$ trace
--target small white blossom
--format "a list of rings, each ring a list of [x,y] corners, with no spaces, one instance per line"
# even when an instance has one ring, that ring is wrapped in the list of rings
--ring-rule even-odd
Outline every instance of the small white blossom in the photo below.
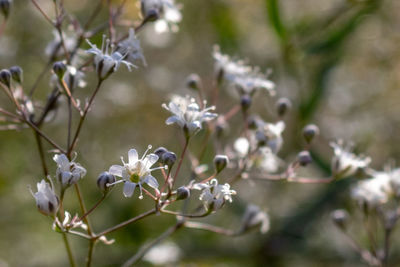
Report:
[[[54,215],[56,214],[59,207],[59,200],[54,191],[53,187],[43,179],[40,183],[37,183],[37,192],[35,193],[31,192],[36,201],[36,204],[40,212],[45,215]]]
[[[54,155],[53,160],[57,163],[57,167],[56,174],[57,177],[63,187],[67,187],[73,184],[75,184],[82,178],[86,175],[86,169],[84,168],[79,164],[69,160],[66,155],[62,154],[58,154]]]
[[[276,123],[267,123],[260,120],[258,123],[259,124],[258,129],[256,132],[256,137],[257,141],[261,142],[265,142],[266,144],[271,150],[274,154],[278,153],[282,146],[283,142],[282,134],[285,128],[285,124],[283,121],[279,121]]]
[[[77,43],[77,40],[72,31],[69,31],[67,34],[63,32],[63,39],[65,47],[63,47],[59,32],[57,30],[53,30],[53,34],[54,38],[46,47],[45,50],[45,54],[48,56],[54,56],[59,57],[63,56],[65,52],[65,48],[67,48],[66,49],[68,53],[72,52],[75,48]]]
[[[151,171],[158,169],[161,167],[153,168],[150,167],[157,162],[159,157],[155,154],[152,153],[148,155],[146,155],[151,146],[150,146],[143,155],[141,159],[138,158],[138,152],[134,149],[130,149],[128,152],[128,163],[125,163],[122,157],[121,158],[123,165],[112,165],[109,170],[110,174],[123,178],[122,180],[117,181],[111,185],[119,183],[124,181],[123,193],[125,197],[131,197],[136,187],[139,187],[140,191],[139,199],[143,199],[142,191],[142,187],[143,183],[148,184],[151,188],[157,189],[159,185],[155,177],[151,176]]]
[[[369,207],[374,207],[380,204],[386,203],[388,201],[389,197],[392,193],[392,190],[390,182],[391,178],[389,174],[385,172],[377,172],[372,178],[358,182],[358,184],[352,189],[351,194],[352,198],[356,200],[361,206],[367,205]]]
[[[141,60],[144,65],[146,65],[146,61],[143,54],[140,44],[140,42],[137,38],[135,34],[134,28],[130,28],[129,31],[129,37],[123,41],[118,44],[116,51],[117,51],[122,55],[124,55],[124,59],[127,61],[131,62],[133,64],[136,60]]]
[[[173,114],[173,115],[166,120],[166,124],[169,125],[175,123],[177,124],[190,136],[196,133],[202,129],[202,123],[213,119],[217,117],[217,114],[208,112],[216,108],[213,106],[206,108],[206,100],[203,105],[205,107],[201,110],[200,106],[196,103],[195,99],[188,96],[186,98],[179,96],[174,96],[168,106],[165,104],[161,105],[164,108]]]
[[[249,152],[250,147],[250,143],[247,138],[243,137],[241,137],[237,139],[234,144],[234,148],[240,158],[246,157]]]
[[[355,174],[360,170],[365,169],[369,164],[371,160],[369,157],[358,156],[350,152],[350,149],[347,147],[343,147],[342,141],[338,141],[340,142],[334,143],[332,141],[331,145],[334,151],[334,155],[332,159],[332,172],[334,176],[337,176],[337,178],[342,178],[351,176]]]
[[[177,263],[182,255],[182,251],[181,250],[175,243],[171,242],[165,242],[165,243],[152,247],[145,255],[143,258],[144,260],[149,262],[154,265],[163,266],[174,263]]]
[[[100,78],[103,79],[107,78],[110,74],[118,70],[119,66],[123,64],[127,67],[130,72],[132,67],[137,67],[124,59],[126,54],[122,55],[119,51],[113,51],[113,47],[110,43],[110,40],[105,38],[105,35],[103,38],[102,46],[101,50],[97,48],[97,46],[93,44],[88,40],[85,41],[92,47],[85,52],[90,53],[95,55],[94,62],[97,72]]]
[[[64,215],[64,219],[63,222],[60,221],[58,217],[57,216],[52,226],[53,230],[57,230],[57,228],[66,229],[82,228],[83,230],[87,230],[87,225],[83,223],[83,221],[78,218],[80,217],[76,214],[73,218],[71,215],[68,211],[65,211]]]
[[[245,94],[252,95],[256,91],[261,89],[265,89],[270,95],[274,95],[275,93],[274,89],[275,85],[272,81],[268,80],[266,76],[260,72],[258,68],[253,68],[247,65],[241,60],[234,61],[227,55],[221,53],[219,47],[215,46],[214,50],[213,55],[215,62],[215,69],[217,73],[221,73],[226,80],[231,84],[238,88],[241,94]]]
[[[259,227],[262,234],[267,233],[270,227],[270,220],[268,214],[260,209],[258,206],[250,204],[247,207],[244,215],[243,215],[241,231],[245,231],[252,228],[257,227]]]
[[[264,147],[260,148],[257,155],[256,154],[255,165],[258,167],[263,171],[267,172],[268,173],[272,173],[277,172],[279,168],[282,164],[282,160],[273,153],[269,147]]]
[[[141,8],[142,14],[145,18],[148,17],[154,17],[151,19],[156,19],[155,26],[155,31],[159,33],[166,32],[170,30],[173,32],[178,32],[179,28],[177,24],[182,20],[182,15],[180,11],[180,6],[176,5],[174,0],[141,0]]]
[[[232,198],[231,196],[236,194],[236,191],[230,189],[230,185],[227,183],[223,185],[219,185],[217,179],[213,179],[209,182],[205,183],[198,183],[193,185],[193,189],[202,190],[202,192],[200,195],[200,199],[203,203],[206,209],[214,211],[220,209],[224,205],[226,201],[232,202]]]

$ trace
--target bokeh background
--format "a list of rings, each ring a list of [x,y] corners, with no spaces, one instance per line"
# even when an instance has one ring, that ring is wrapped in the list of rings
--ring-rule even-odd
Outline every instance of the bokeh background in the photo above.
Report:
[[[212,48],[217,43],[223,52],[272,71],[271,78],[277,85],[277,95],[288,97],[293,101],[293,108],[286,119],[285,141],[281,157],[289,162],[304,145],[300,129],[309,122],[320,126],[321,135],[311,148],[315,161],[303,174],[319,177],[328,176],[331,153],[329,142],[338,138],[354,142],[356,151],[372,156],[372,166],[380,170],[390,160],[397,161],[400,155],[399,115],[400,47],[400,2],[395,0],[202,0],[198,1],[181,1],[183,18],[179,32],[156,35],[149,24],[139,35],[148,66],[142,66],[130,73],[123,68],[106,81],[83,129],[78,148],[78,160],[89,172],[81,182],[88,208],[101,196],[95,185],[97,175],[114,164],[133,147],[143,153],[148,144],[163,146],[180,154],[182,140],[178,129],[166,126],[164,122],[168,115],[160,106],[173,94],[190,94],[184,83],[190,73],[198,73],[207,88],[211,88],[213,77]],[[232,238],[197,230],[185,229],[168,238],[180,249],[179,265],[187,266],[363,266],[358,256],[331,222],[329,215],[333,209],[344,207],[352,213],[352,230],[361,242],[366,244],[366,237],[360,226],[360,213],[349,197],[349,189],[356,180],[350,179],[326,185],[305,185],[280,182],[242,181],[234,186],[238,193],[233,203],[204,221],[234,229],[238,226],[247,202],[256,204],[269,212],[272,227],[265,236],[255,231],[245,236]],[[67,266],[68,262],[60,235],[51,230],[51,220],[37,212],[34,201],[27,188],[43,178],[35,142],[31,130],[0,131],[0,266]],[[0,41],[0,67],[5,68],[19,64],[24,70],[24,87],[29,89],[48,61],[44,51],[53,36],[51,27],[29,1],[15,0],[8,25]],[[97,245],[95,252],[94,266],[117,266],[134,254],[142,244],[155,238],[176,221],[172,215],[147,218],[109,236],[117,240],[113,246]],[[125,220],[150,208],[154,204],[136,198],[124,199],[121,188],[117,188],[91,217],[92,223],[97,231]],[[60,110],[44,129],[62,143],[66,135],[66,107],[61,103]],[[83,23],[97,2],[91,0],[65,1],[65,8]],[[252,112],[260,114],[265,120],[276,120],[273,110],[274,100],[262,94],[252,108]],[[126,7],[123,19],[127,22],[140,19],[136,1],[131,0]],[[86,241],[70,237],[75,254],[82,263],[86,255]],[[223,112],[238,102],[237,98],[225,88],[221,90],[224,98],[218,111]],[[49,70],[42,80],[35,96],[43,104],[49,91]],[[399,263],[398,233],[394,233],[391,255],[393,266]],[[93,72],[87,75],[88,86],[76,93],[82,99],[88,95],[94,84],[95,76]],[[66,194],[66,208],[72,212],[79,210],[72,190]],[[39,0],[40,5],[52,16],[52,1]],[[47,162],[53,175],[56,169],[51,154],[47,153]],[[210,145],[204,163],[211,163],[214,152]],[[0,97],[0,107],[10,107],[3,93]],[[104,10],[95,23],[103,22],[108,14]],[[229,171],[222,174],[222,179],[229,179]],[[128,28],[120,27],[117,32],[124,33]],[[99,44],[101,35],[91,39]],[[140,265],[151,266],[150,262],[142,261]],[[195,153],[198,149],[195,143],[191,148]],[[202,141],[202,133],[194,138]]]

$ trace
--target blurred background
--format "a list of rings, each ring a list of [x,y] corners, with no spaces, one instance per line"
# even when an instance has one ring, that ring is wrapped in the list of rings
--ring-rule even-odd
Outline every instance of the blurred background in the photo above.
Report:
[[[120,161],[130,148],[136,148],[141,155],[148,145],[163,146],[179,154],[182,141],[179,130],[164,123],[169,114],[160,107],[173,94],[192,94],[185,86],[186,76],[198,72],[207,88],[211,89],[214,76],[212,52],[214,44],[220,45],[222,52],[272,72],[270,77],[277,85],[277,95],[291,98],[294,106],[285,120],[288,126],[284,133],[285,142],[280,156],[289,162],[304,145],[301,136],[301,128],[310,122],[320,126],[321,135],[311,148],[315,161],[303,174],[318,177],[329,176],[331,152],[329,142],[338,138],[353,142],[357,151],[372,157],[372,167],[380,170],[389,161],[399,159],[400,95],[400,2],[395,0],[203,0],[199,1],[181,1],[183,18],[177,33],[156,34],[149,23],[138,35],[148,64],[130,72],[123,68],[106,81],[85,124],[78,145],[78,160],[89,172],[81,182],[87,208],[91,207],[101,196],[95,184],[97,175]],[[177,262],[168,265],[210,266],[363,266],[362,262],[330,220],[330,211],[344,207],[352,213],[352,230],[362,244],[366,236],[360,227],[360,213],[349,197],[349,188],[356,181],[349,179],[325,185],[304,185],[291,183],[243,180],[234,186],[238,193],[233,203],[203,221],[233,229],[238,228],[247,203],[254,203],[269,212],[272,227],[265,236],[256,231],[244,236],[232,238],[192,229],[183,229],[167,240],[177,253]],[[28,190],[28,184],[33,188],[43,177],[35,141],[31,131],[27,129],[22,131],[0,131],[0,262],[0,266],[67,266],[68,262],[60,234],[51,231],[51,220],[37,212],[34,200]],[[52,28],[29,1],[15,0],[6,29],[0,40],[1,69],[19,64],[24,70],[24,87],[29,89],[48,61],[45,51],[47,44],[53,40]],[[108,236],[117,240],[111,247],[98,243],[94,256],[94,266],[118,266],[134,254],[144,242],[154,239],[175,222],[175,217],[163,215],[146,219]],[[96,232],[127,219],[152,207],[153,202],[122,197],[122,187],[117,187],[109,197],[90,217]],[[62,143],[66,135],[66,111],[64,103],[60,103],[60,109],[44,130]],[[88,0],[65,0],[65,8],[83,23],[98,1]],[[270,122],[277,119],[273,111],[274,100],[262,93],[251,110]],[[49,70],[40,82],[35,98],[43,104],[50,90],[49,81],[51,74]],[[225,87],[222,92],[224,99],[216,111],[223,113],[238,102],[238,98]],[[140,20],[137,1],[129,0],[122,19],[127,22]],[[86,257],[87,241],[71,237],[74,253],[82,263]],[[88,86],[76,92],[82,100],[89,95],[96,79],[95,72],[86,75]],[[79,210],[74,193],[71,189],[66,196],[66,209],[73,213]],[[394,233],[391,255],[392,266],[400,263],[397,233]],[[38,0],[44,11],[53,16],[53,1]],[[210,145],[203,163],[210,163],[215,153]],[[49,152],[47,162],[54,176],[56,167]],[[0,107],[10,107],[4,94],[0,98]],[[104,10],[94,23],[105,21],[108,13]],[[125,34],[129,28],[119,26],[116,33]],[[99,34],[90,40],[98,44],[102,40]],[[228,170],[220,179],[227,180],[231,174]],[[152,266],[151,261],[142,261],[139,265]],[[203,132],[194,138],[202,141]],[[195,143],[190,150],[198,151]],[[190,168],[183,166],[187,174]]]

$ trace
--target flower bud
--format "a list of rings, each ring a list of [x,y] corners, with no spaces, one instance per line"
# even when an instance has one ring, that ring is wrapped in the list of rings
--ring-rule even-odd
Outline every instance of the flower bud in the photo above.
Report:
[[[60,61],[53,63],[53,70],[55,74],[56,74],[59,79],[63,79],[63,77],[67,69],[66,65],[61,61]]]
[[[159,19],[161,13],[163,8],[162,1],[145,0],[141,0],[141,12],[144,19],[144,20],[149,21],[155,21]]]
[[[161,160],[164,153],[168,152],[168,150],[167,149],[163,147],[160,147],[154,150],[154,154],[156,154],[159,158],[159,160]]]
[[[170,168],[173,166],[177,159],[176,154],[170,151],[165,152],[162,156],[161,161]]]
[[[308,124],[310,125],[305,126],[303,130],[303,135],[307,143],[311,143],[311,142],[316,135],[319,135],[319,130],[318,126],[317,126],[313,124]]]
[[[181,200],[186,199],[190,197],[190,192],[189,188],[186,187],[186,186],[182,186],[178,188],[176,192],[176,200]]]
[[[336,226],[344,230],[346,228],[348,220],[349,215],[348,215],[347,211],[346,211],[342,209],[337,209],[339,210],[336,210],[331,213],[331,217]]]
[[[37,206],[40,212],[45,215],[52,215],[54,216],[56,214],[59,207],[59,200],[56,194],[55,193],[53,187],[48,183],[44,181],[46,180],[41,180],[41,182],[37,184],[37,190],[39,190],[35,193],[34,194],[31,190],[31,193],[35,199],[36,203]]]
[[[10,0],[0,0],[0,10],[1,12],[5,18],[6,19],[8,18],[11,7],[12,1]]]
[[[107,186],[107,184],[111,184],[115,182],[116,180],[115,176],[111,174],[108,172],[102,172],[98,177],[97,181],[97,185],[100,190],[104,193],[107,193],[108,191],[111,187]]]
[[[213,160],[217,173],[219,173],[226,167],[229,162],[229,160],[227,156],[225,155],[216,155]]]
[[[9,89],[11,85],[11,74],[9,70],[5,69],[4,69],[0,71],[0,82],[1,82],[7,86]]]
[[[256,130],[258,126],[257,123],[257,118],[254,116],[250,116],[247,121],[248,128],[254,130]]]
[[[192,89],[197,90],[200,88],[200,84],[201,80],[199,76],[200,75],[194,74],[190,74],[192,75],[189,75],[186,81],[187,87]]]
[[[306,151],[302,151],[298,154],[297,159],[300,165],[304,167],[305,166],[306,166],[312,162],[312,158],[309,152],[309,151],[304,150]]]
[[[14,66],[9,69],[9,70],[11,74],[12,78],[15,82],[17,82],[21,84],[23,80],[23,71],[21,67],[17,66]]]
[[[276,108],[277,112],[280,117],[284,116],[289,109],[290,109],[292,105],[290,100],[287,98],[279,98],[276,104]]]
[[[240,100],[240,103],[243,111],[247,111],[250,108],[252,101],[251,97],[248,95],[243,95]]]

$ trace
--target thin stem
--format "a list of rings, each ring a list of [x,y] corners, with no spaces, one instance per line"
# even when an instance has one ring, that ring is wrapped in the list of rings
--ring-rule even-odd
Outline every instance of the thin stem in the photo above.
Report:
[[[90,109],[95,98],[101,86],[102,82],[102,80],[99,80],[97,85],[91,97],[82,114],[79,122],[78,127],[76,131],[72,142],[67,152],[67,156],[71,156],[70,155],[76,143],[87,114]]]
[[[81,237],[85,239],[90,240],[92,239],[92,237],[84,233],[72,230],[68,230],[66,233],[77,236]]]
[[[178,222],[173,226],[169,228],[157,238],[155,239],[149,243],[141,247],[137,253],[132,257],[125,262],[122,266],[125,267],[131,266],[141,259],[151,248],[171,235],[178,230],[183,226],[183,222]]]
[[[93,207],[79,218],[79,220],[82,220],[98,207],[102,202],[105,199],[106,195],[107,194],[103,194],[103,196],[97,201]]]
[[[148,216],[156,213],[156,209],[152,209],[148,211],[130,219],[119,224],[109,228],[98,234],[93,237],[95,239],[97,239],[102,236],[108,234],[126,226],[129,225],[129,224],[144,218]]]
[[[199,214],[184,214],[177,212],[172,211],[163,209],[160,209],[160,212],[177,216],[189,218],[199,218],[204,217],[210,214],[211,212],[211,210],[206,211],[205,213]]]
[[[388,265],[389,267],[389,259],[390,241],[391,229],[385,229],[384,244],[384,251],[383,266],[387,267]]]
[[[31,0],[31,1],[39,11],[49,23],[53,26],[54,26],[54,23],[53,22],[41,8],[36,1],[37,0]]]
[[[67,137],[67,147],[70,147],[71,138],[72,118],[72,111],[71,102],[71,98],[68,98],[68,120]]]
[[[224,235],[229,236],[236,236],[237,234],[235,231],[227,229],[212,225],[198,222],[187,221],[184,223],[184,227],[188,228],[204,230],[210,231],[215,233]]]
[[[66,233],[63,232],[62,234],[64,243],[65,245],[68,256],[68,257],[70,264],[71,267],[75,267],[76,265],[72,252],[70,246],[69,241],[68,241]]]
[[[89,243],[88,254],[86,260],[86,267],[90,267],[92,262],[92,257],[94,249],[95,244],[95,240],[91,240]]]
[[[50,144],[55,148],[59,150],[62,153],[66,153],[66,151],[62,148],[49,137],[38,128],[37,126],[27,119],[24,119],[25,122],[35,131],[42,137]]]
[[[85,205],[83,201],[82,194],[81,192],[78,184],[74,184],[74,187],[77,195],[81,210],[82,213],[84,214],[88,213],[86,211]],[[82,218],[84,219],[83,220],[87,226],[87,231],[89,235],[93,235],[92,234],[91,226],[89,220],[86,216]]]
[[[35,138],[37,145],[40,157],[41,162],[44,175],[46,178],[48,175],[48,171],[46,163],[45,158],[43,147],[43,146],[40,135],[39,136],[38,132],[34,131]]]
[[[179,160],[178,166],[172,180],[171,188],[172,190],[172,186],[173,187],[180,170],[183,162],[186,151],[187,150],[190,138],[185,138],[185,142],[184,147]]]

